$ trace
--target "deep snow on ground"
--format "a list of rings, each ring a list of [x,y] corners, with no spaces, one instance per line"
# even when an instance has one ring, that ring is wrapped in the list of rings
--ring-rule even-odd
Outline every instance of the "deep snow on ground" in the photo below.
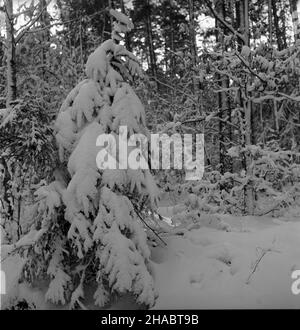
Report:
[[[300,222],[286,222],[282,220],[274,220],[270,218],[240,217],[223,216],[223,220],[231,224],[232,228],[230,232],[216,230],[209,228],[202,228],[188,232],[182,237],[171,237],[167,239],[168,247],[164,248],[158,247],[153,250],[152,258],[154,263],[156,284],[160,295],[154,309],[205,308],[300,308],[300,296],[293,295],[291,288],[292,283],[291,274],[293,270],[300,269]],[[262,254],[263,256],[254,273],[250,275]]]
[[[300,269],[300,218],[286,218],[274,219],[270,217],[238,217],[222,215],[222,220],[228,223],[232,229],[228,232],[204,227],[187,231],[182,235],[164,236],[164,240],[168,243],[168,247],[158,246],[152,249],[152,265],[159,297],[153,309],[182,309],[189,308],[193,309],[210,308],[300,308],[300,296],[293,295],[291,289],[292,281],[291,274],[293,270]],[[16,296],[20,301],[24,298],[29,302],[33,302],[39,309],[60,308],[44,302],[43,299],[45,290],[33,289],[24,284],[18,284],[18,278],[23,262],[19,256],[7,257],[1,265],[6,274],[7,294],[2,296],[2,308],[5,308]],[[109,308],[123,308],[128,309],[136,307],[130,299],[124,299]],[[10,246],[2,247],[1,259],[8,253]]]

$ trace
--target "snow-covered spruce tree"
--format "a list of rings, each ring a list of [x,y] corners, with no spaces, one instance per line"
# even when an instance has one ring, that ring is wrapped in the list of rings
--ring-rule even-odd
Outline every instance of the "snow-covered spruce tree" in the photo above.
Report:
[[[28,237],[31,246],[27,251],[27,262],[24,268],[24,277],[32,283],[37,279],[47,276],[50,280],[46,299],[54,303],[65,304],[69,302],[71,308],[84,307],[83,300],[86,286],[92,287],[96,283],[94,295],[95,305],[104,306],[114,294],[130,293],[134,295],[137,303],[150,307],[154,305],[157,295],[150,269],[149,259],[150,253],[147,243],[147,236],[140,215],[148,215],[157,205],[157,189],[149,170],[111,169],[100,170],[96,163],[96,157],[101,148],[96,146],[97,137],[102,133],[119,134],[119,126],[127,126],[128,131],[127,140],[134,133],[148,134],[145,124],[145,115],[143,106],[129,83],[143,74],[135,56],[119,43],[122,39],[121,34],[133,28],[129,18],[116,10],[109,10],[114,19],[112,37],[101,45],[90,55],[86,64],[86,79],[81,82],[71,91],[62,105],[55,126],[61,164],[60,168],[55,171],[56,180],[48,185],[41,185],[36,194],[38,200],[34,224],[24,241],[28,246]]]

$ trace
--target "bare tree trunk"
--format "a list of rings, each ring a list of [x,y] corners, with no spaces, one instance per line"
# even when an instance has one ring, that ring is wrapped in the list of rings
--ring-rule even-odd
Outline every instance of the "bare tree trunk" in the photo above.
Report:
[[[226,165],[226,153],[227,153],[225,145],[225,136],[230,135],[231,127],[227,128],[225,123],[223,122],[224,117],[230,117],[230,110],[228,110],[229,106],[227,96],[225,92],[220,92],[222,93],[218,93],[218,107],[220,112],[219,117],[220,118],[219,123],[219,131],[220,141],[219,152],[220,168],[220,172],[223,173],[227,170]],[[215,7],[216,11],[221,19],[224,20],[226,15],[225,10],[225,3],[220,0],[215,1]],[[224,89],[228,87],[229,85],[228,79],[224,76],[218,75],[218,77],[220,88]],[[224,38],[224,34],[219,34],[217,30],[216,35],[217,42],[218,42],[222,48],[222,51],[225,51]],[[223,28],[223,25],[216,20],[216,26],[218,29]]]
[[[15,42],[14,33],[13,10],[13,0],[5,0],[6,16],[6,23],[7,45],[7,93],[6,104],[7,108],[11,107],[16,98],[17,94],[16,77],[16,63]]]
[[[112,15],[107,15],[109,16],[108,19],[108,25],[109,29],[106,31],[109,31],[111,35],[113,28],[113,19]],[[108,0],[108,7],[114,9],[114,1],[112,0]]]
[[[245,106],[244,105],[245,113],[245,121],[246,125],[245,134],[245,138],[246,146],[250,146],[252,143],[252,103],[250,97],[249,92],[247,92]],[[244,0],[244,25],[245,45],[250,47],[250,42],[249,19],[249,0]],[[247,214],[254,214],[254,196],[253,187],[251,183],[246,186],[246,196]],[[249,150],[246,154],[246,172],[249,178],[252,176],[251,164],[252,162],[252,156]],[[250,84],[251,83],[247,82],[247,91],[251,90],[250,89]]]
[[[174,43],[174,31],[173,16],[173,12],[172,3],[170,0],[169,10],[170,28],[170,48],[172,52],[170,59],[170,69],[171,75],[174,75],[175,73],[174,54],[175,50]]]
[[[241,131],[242,143],[243,147],[250,146],[252,143],[252,104],[249,93],[250,85],[250,81],[246,81],[246,93],[245,98],[241,98],[242,94],[239,90],[240,98],[240,105],[243,109],[243,113],[244,119],[241,118],[241,124],[242,128]],[[239,0],[235,2],[236,6],[236,13],[239,31],[244,37],[244,43],[239,40],[238,49],[241,50],[243,46],[250,47],[250,40],[249,17],[249,0]],[[254,199],[253,188],[251,182],[245,187],[245,202],[246,210],[248,214],[253,214],[254,210]],[[252,177],[251,165],[252,161],[252,157],[250,152],[245,152],[244,158],[242,163],[248,177]]]
[[[243,32],[241,30],[241,13],[240,15],[241,8],[241,4],[239,0],[236,0],[235,3],[235,9],[236,23],[235,27],[239,32]],[[240,39],[238,39],[238,42],[240,46]]]
[[[146,26],[148,41],[149,47],[150,67],[151,73],[152,75],[156,80],[157,76],[156,61],[156,57],[154,48],[153,39],[152,25],[151,16],[151,7],[150,2],[151,1],[147,0],[147,7]]]
[[[42,103],[45,108],[46,103],[45,96],[46,98],[44,85],[46,80],[46,70],[47,52],[47,48],[49,45],[50,38],[49,29],[46,27],[51,23],[48,19],[47,5],[47,1],[45,0],[40,0],[39,5],[39,10],[41,14],[39,21],[40,27],[42,29],[41,36],[41,68],[42,84],[44,84],[40,86],[42,90],[41,92],[42,96]]]
[[[279,18],[277,12],[277,8],[276,1],[274,0],[270,0],[271,2],[272,9],[274,22],[274,25],[276,37],[277,42],[278,50],[281,50],[287,47],[284,44],[284,42],[282,36],[285,32],[285,30],[283,31],[280,30],[279,23]]]
[[[280,13],[279,17],[280,17],[282,23],[281,34],[283,45],[283,49],[286,49],[287,47],[287,35],[286,30],[287,32],[286,24],[286,20],[285,9],[286,3],[280,2]]]
[[[237,11],[237,15],[238,15],[237,19],[239,23],[239,30],[241,34],[245,35],[245,6],[244,8],[245,3],[243,2],[246,0],[238,0],[236,1]],[[241,50],[244,44],[239,38],[239,50]]]
[[[292,17],[293,26],[294,34],[295,41],[299,39],[300,39],[300,28],[299,17],[297,9],[297,4],[298,0],[289,0],[290,6],[290,10]]]
[[[11,177],[9,172],[7,163],[4,157],[0,157],[0,169],[2,173],[4,170],[4,176],[0,178],[0,215],[1,217],[2,207],[5,215],[5,218],[9,221],[13,221],[13,209],[10,198],[10,183]]]
[[[47,34],[46,28],[47,26],[47,12],[46,7],[47,5],[46,0],[40,0],[40,12],[42,13],[40,17],[40,23],[42,31],[41,49],[41,54],[42,74],[42,78],[44,82],[45,71],[46,57],[46,55],[45,43],[48,41],[49,41],[49,37]]]
[[[268,16],[269,32],[269,42],[271,46],[272,44],[272,40],[273,40],[272,36],[273,34],[272,23],[273,25],[272,20],[272,0],[268,0]]]
[[[244,16],[243,14],[244,20],[244,26],[245,44],[246,46],[250,47],[250,37],[249,20],[249,0],[244,0]]]
[[[197,64],[197,55],[196,38],[195,34],[194,17],[194,0],[189,0],[189,28],[190,44],[190,48],[192,59],[193,73],[192,71],[193,77],[193,91],[195,95],[198,95],[198,91],[197,80],[195,76],[195,71]]]
[[[131,45],[130,42],[130,32],[127,32],[125,35],[125,43],[126,49],[129,49],[127,50],[132,51]],[[120,0],[121,2],[121,9],[122,13],[126,14],[124,2],[124,0]]]

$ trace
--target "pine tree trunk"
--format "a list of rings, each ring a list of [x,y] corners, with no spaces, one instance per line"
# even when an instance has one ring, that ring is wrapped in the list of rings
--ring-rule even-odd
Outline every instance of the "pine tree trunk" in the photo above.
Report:
[[[246,0],[237,0],[236,3],[236,11],[238,28],[239,32],[244,35],[245,33],[245,21],[244,12],[245,14],[244,5],[244,1]],[[243,44],[239,37],[238,42],[238,48],[239,52],[242,48]]]
[[[169,9],[170,27],[170,48],[172,52],[170,59],[170,72],[173,77],[175,73],[174,55],[175,50],[174,43],[174,33],[173,14],[173,10],[171,2],[170,3]]]
[[[125,45],[127,49],[127,50],[132,51],[132,49],[130,41],[130,34],[128,31],[125,35]],[[121,2],[121,9],[122,13],[126,14],[124,2],[124,0],[120,0]]]
[[[241,103],[240,105],[243,109],[243,113],[244,119],[241,124],[242,142],[243,147],[250,146],[252,143],[252,103],[250,99],[249,91],[250,87],[250,83],[248,80],[246,88],[246,96],[243,100],[241,97]],[[249,17],[249,0],[242,0],[240,1],[236,1],[236,14],[239,32],[243,34],[244,38],[244,44],[239,38],[238,43],[238,48],[240,51],[244,45],[250,47],[250,40]],[[254,210],[254,199],[253,188],[251,184],[248,184],[245,189],[245,202],[246,210],[248,214],[253,214]],[[251,166],[252,160],[251,154],[248,152],[246,152],[242,163],[246,173],[248,177],[252,176]],[[240,90],[240,97],[242,94]]]
[[[299,17],[297,9],[297,4],[298,0],[289,0],[290,6],[290,10],[292,17],[293,26],[294,34],[295,41],[299,39],[300,39],[300,28]]]
[[[151,74],[156,80],[157,76],[156,61],[156,57],[154,48],[153,39],[152,25],[151,16],[151,9],[150,0],[147,0],[147,7],[146,26],[147,36],[149,48],[150,66]]]
[[[235,3],[235,9],[236,23],[235,27],[237,31],[241,32],[241,19],[240,14],[241,8],[241,4],[239,0],[236,0]],[[238,39],[238,43],[240,44],[241,43],[240,39]]]
[[[252,143],[252,101],[251,103],[249,92],[248,93],[244,108],[245,110],[245,122],[246,126],[245,133],[245,138],[246,146],[250,146]],[[250,47],[250,43],[249,16],[249,0],[244,0],[244,16],[243,14],[244,22],[244,27],[245,45]],[[246,198],[247,214],[254,214],[254,192],[251,183],[246,186]],[[249,151],[246,154],[246,172],[248,177],[252,177],[252,171],[251,169],[252,157]],[[250,89],[250,84],[248,81],[247,86],[247,91],[251,90]]]
[[[281,1],[279,4],[280,4],[280,13],[279,17],[282,23],[281,34],[283,46],[283,49],[286,49],[287,47],[287,40],[286,36],[287,36],[286,30],[287,32],[286,24],[286,20],[285,9],[286,3]]]
[[[47,24],[46,19],[47,15],[46,10],[46,4],[47,6],[46,0],[40,0],[40,12],[42,13],[40,17],[40,21],[41,29],[43,29],[42,33],[41,48],[41,56],[42,74],[42,78],[44,82],[45,71],[46,55],[45,46],[45,42],[47,42],[46,29],[45,31]]]
[[[271,0],[271,3],[273,15],[274,25],[276,37],[278,50],[283,50],[285,47],[283,43],[282,34],[280,33],[285,33],[285,31],[281,32],[279,25],[279,18],[277,12],[277,7],[276,2],[275,0]]]
[[[0,164],[2,168],[3,166],[5,173],[4,178],[2,183],[0,183],[0,212],[3,207],[6,214],[7,220],[11,222],[12,220],[13,222],[13,208],[9,196],[10,186],[10,181],[11,179],[10,174],[8,170],[8,166],[6,161],[4,157],[0,157]],[[2,199],[4,203],[2,205]]]
[[[46,70],[47,52],[47,48],[49,44],[50,38],[50,36],[49,31],[47,27],[50,23],[48,20],[47,5],[47,1],[45,0],[40,0],[39,6],[40,6],[39,10],[40,10],[41,15],[39,20],[40,26],[42,30],[41,35],[41,72],[43,84],[46,80]],[[45,98],[46,96],[44,92],[45,90],[43,86],[41,86],[42,88],[42,103],[45,108],[46,103],[45,102]],[[80,34],[80,39],[81,37],[81,32]],[[81,25],[80,23],[80,27],[81,29]]]
[[[13,0],[5,0],[6,13],[6,17],[7,51],[7,93],[6,104],[7,108],[11,107],[16,98],[17,94],[16,77],[16,59],[15,46],[14,33],[13,10]]]
[[[194,94],[198,96],[199,93],[197,84],[197,80],[195,76],[195,71],[197,63],[197,55],[196,38],[195,34],[194,17],[194,0],[189,0],[189,28],[190,44],[190,48],[192,60],[193,73],[192,71],[193,79],[193,90]]]
[[[243,16],[244,22],[243,26],[244,26],[245,44],[246,46],[250,47],[250,36],[249,19],[249,0],[244,0],[243,8],[244,10]]]
[[[228,100],[227,96],[225,92],[220,92],[222,93],[218,93],[218,107],[220,112],[219,117],[220,118],[219,123],[219,130],[220,142],[219,149],[220,171],[222,174],[227,170],[226,165],[226,156],[225,139],[225,135],[230,135],[231,127],[227,128],[225,123],[223,122],[223,118],[229,115],[227,112],[228,106]],[[224,20],[225,18],[225,5],[223,1],[217,0],[215,3],[215,8],[218,15],[220,17]],[[220,88],[224,89],[228,87],[229,85],[228,79],[224,76],[218,75],[218,79],[220,86]],[[223,51],[225,51],[224,39],[223,34],[216,33],[216,37],[217,41],[221,46]],[[220,29],[224,27],[216,20],[216,27]]]
[[[272,24],[273,26],[272,20],[273,22],[272,17],[272,0],[268,0],[268,16],[269,32],[269,41],[270,45],[272,45],[273,37],[272,39],[273,31]]]

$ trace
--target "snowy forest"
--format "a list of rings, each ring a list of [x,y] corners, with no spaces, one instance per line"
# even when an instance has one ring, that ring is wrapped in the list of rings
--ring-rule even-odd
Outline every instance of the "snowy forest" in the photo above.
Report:
[[[177,309],[238,309],[300,308],[300,0],[0,0],[0,174],[1,282],[0,309],[56,310]],[[201,173],[197,177],[187,163],[193,163],[198,155],[201,159]],[[152,161],[154,152],[153,136],[159,137],[157,146],[162,146],[157,162]],[[187,153],[182,143],[189,140],[194,143]],[[198,137],[204,138],[200,149],[195,146]]]

